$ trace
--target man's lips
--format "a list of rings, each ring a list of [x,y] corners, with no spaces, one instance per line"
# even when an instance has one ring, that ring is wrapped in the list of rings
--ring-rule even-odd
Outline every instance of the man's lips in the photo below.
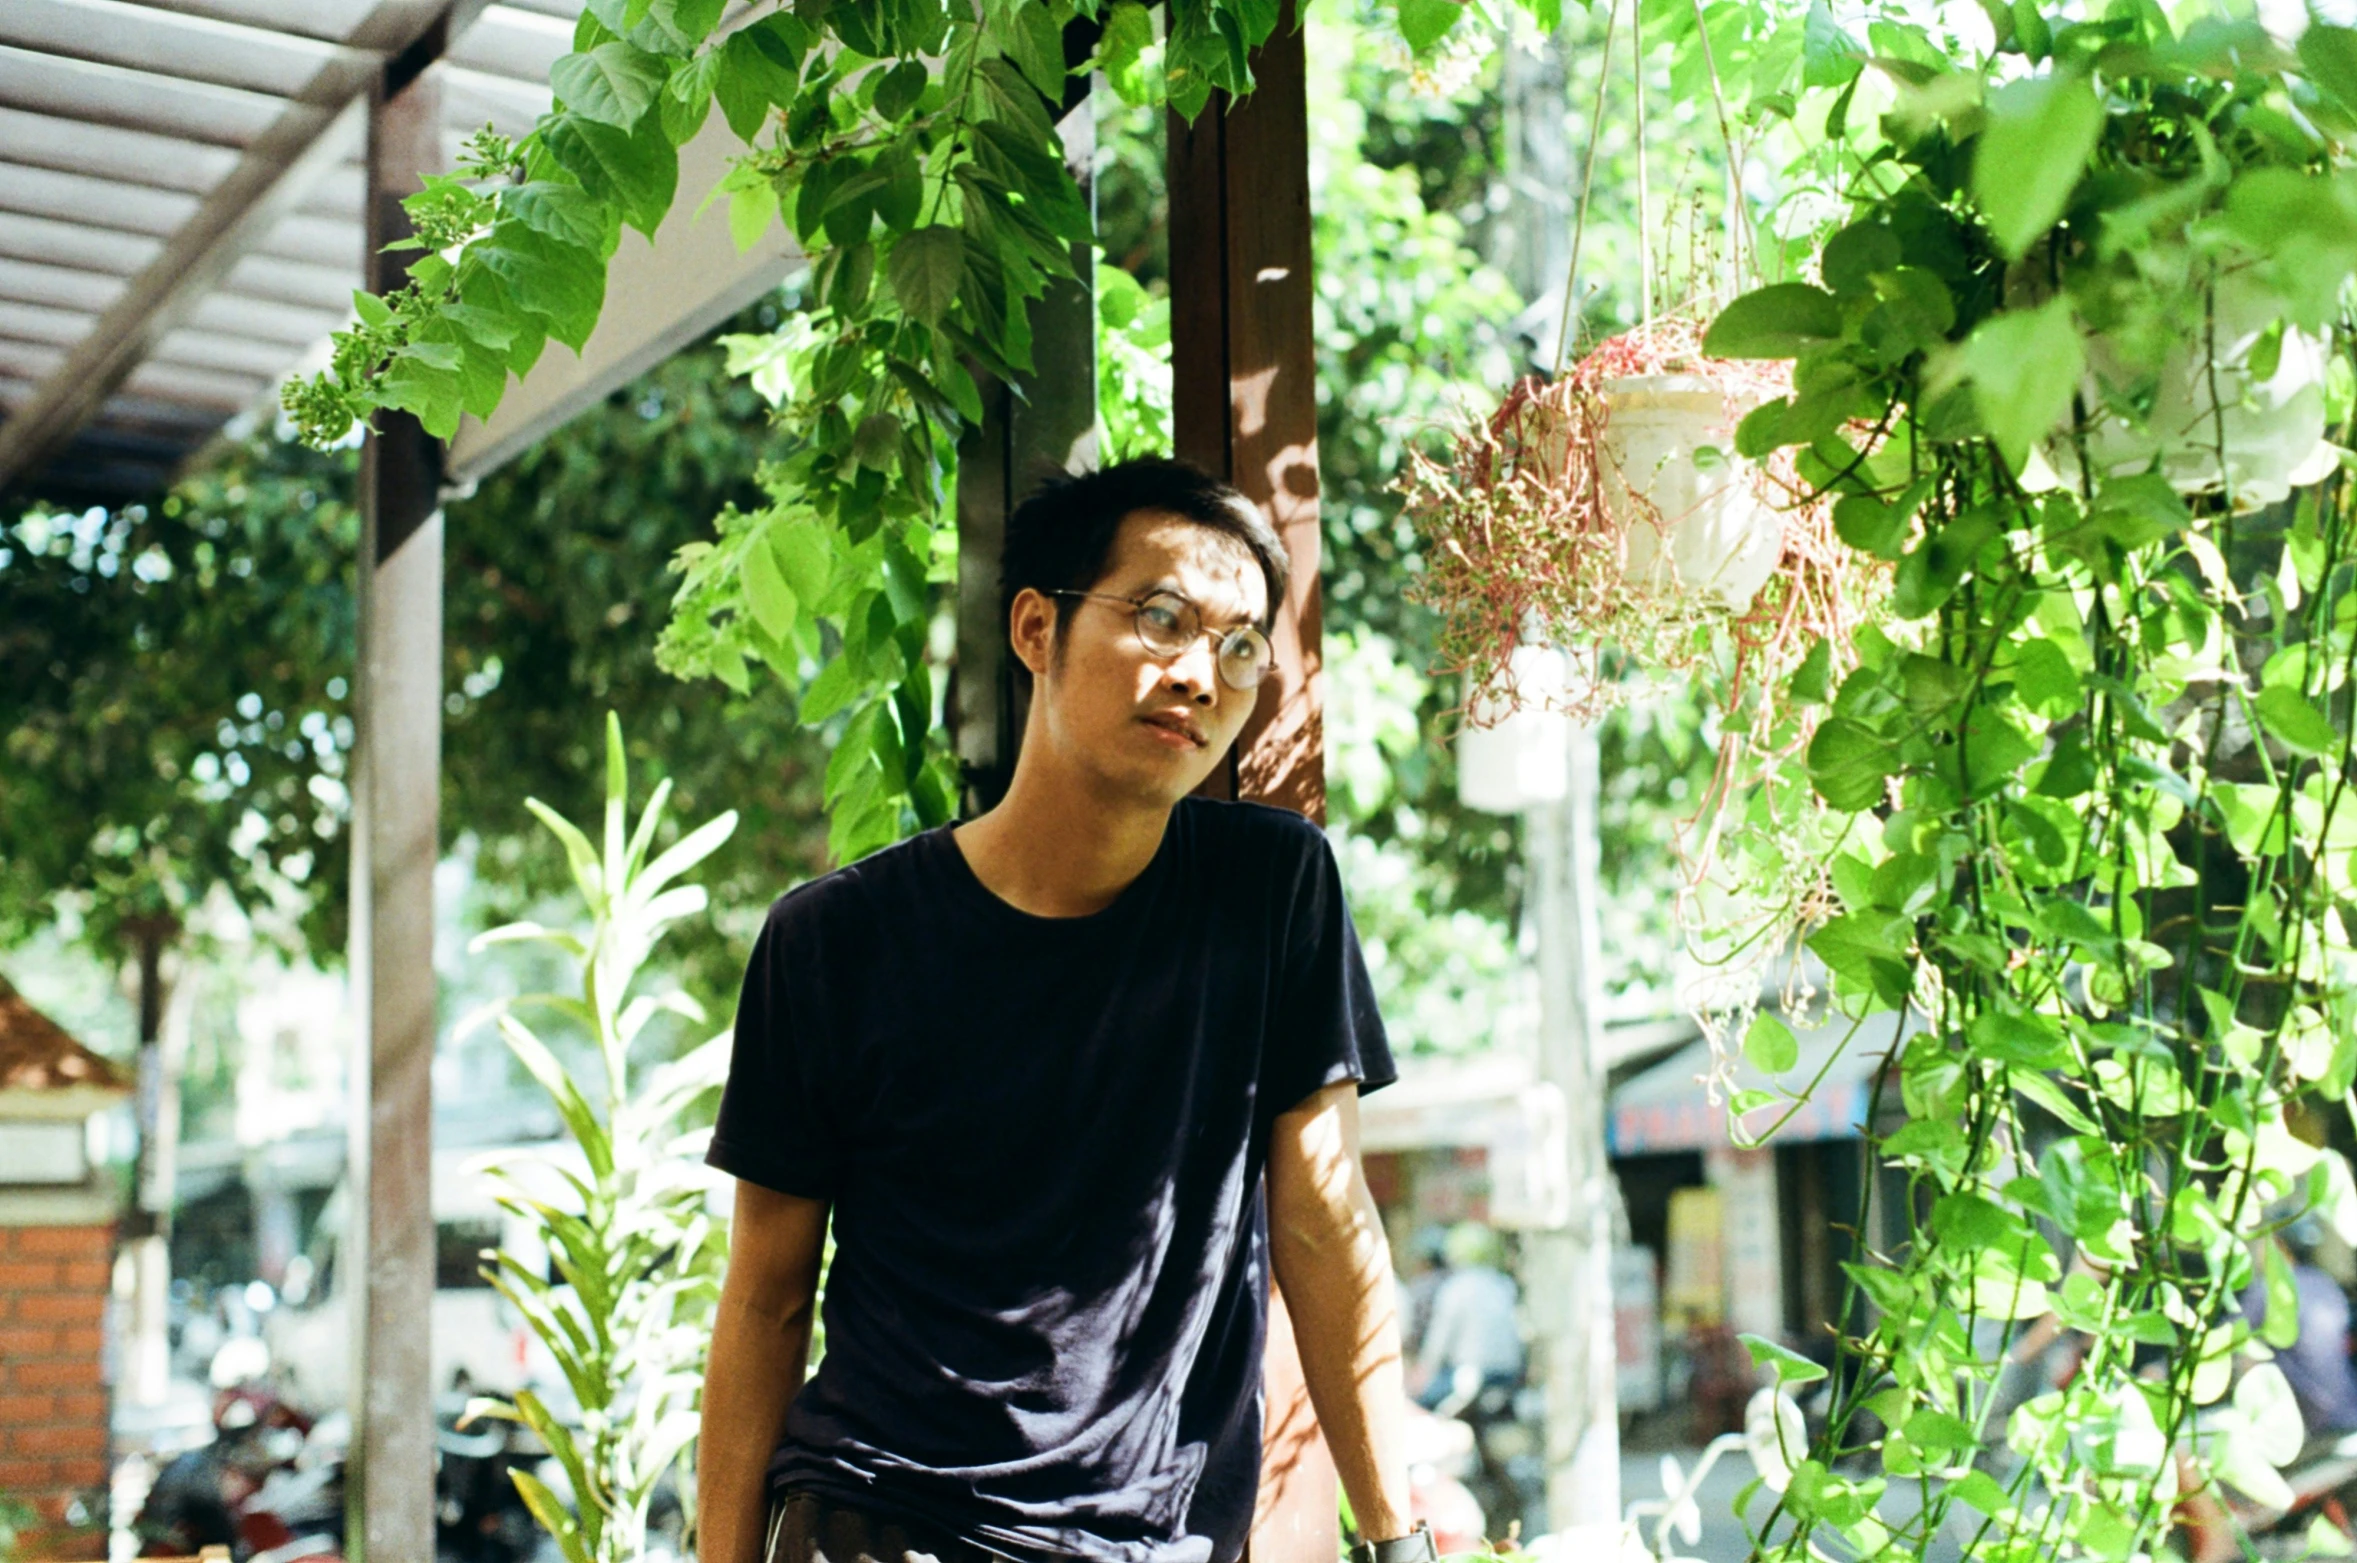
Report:
[[[1141,720],[1147,724],[1178,735],[1186,739],[1198,747],[1204,747],[1208,741],[1192,721],[1178,715],[1157,713],[1143,716]]]

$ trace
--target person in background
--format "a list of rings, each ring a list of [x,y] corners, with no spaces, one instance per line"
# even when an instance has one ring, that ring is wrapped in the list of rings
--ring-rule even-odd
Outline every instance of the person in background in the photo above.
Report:
[[[1469,1411],[1493,1416],[1503,1414],[1524,1376],[1524,1347],[1517,1315],[1518,1289],[1503,1269],[1503,1245],[1497,1234],[1484,1224],[1467,1221],[1449,1229],[1443,1246],[1447,1269],[1434,1295],[1431,1314],[1418,1352],[1419,1403],[1442,1416],[1460,1416]]]
[[[1447,1277],[1444,1228],[1429,1223],[1418,1229],[1412,1238],[1399,1244],[1411,1269],[1398,1281],[1403,1351],[1412,1360],[1417,1357],[1431,1320],[1436,1293]]]

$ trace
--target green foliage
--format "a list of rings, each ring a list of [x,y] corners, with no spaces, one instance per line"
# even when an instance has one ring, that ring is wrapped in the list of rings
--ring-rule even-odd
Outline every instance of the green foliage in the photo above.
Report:
[[[2285,1293],[2269,1234],[2304,1207],[2357,1234],[2357,1196],[2342,1158],[2317,1144],[2319,1110],[2342,1111],[2357,1073],[2350,672],[2357,663],[2357,511],[2343,477],[2261,509],[2235,490],[2226,413],[2179,437],[2211,449],[2208,485],[2111,456],[2166,395],[2174,348],[2213,386],[2231,366],[2200,351],[2229,291],[2265,279],[2266,342],[2319,326],[2345,362],[2357,233],[2346,217],[2344,36],[2318,25],[2292,58],[2249,23],[2203,20],[2177,34],[2155,9],[2117,4],[2088,19],[1990,7],[1998,54],[1985,60],[1890,13],[1871,22],[1888,111],[1839,131],[1870,176],[1841,181],[1835,226],[1804,259],[1816,282],[1778,282],[1730,305],[1713,340],[1795,357],[1796,403],[1746,430],[1841,496],[1836,525],[1855,546],[1896,561],[1888,618],[1839,687],[1807,690],[1820,715],[1797,772],[1768,781],[1735,841],[1738,878],[1804,888],[1791,910],[1843,1013],[1897,1018],[1882,1075],[1904,1119],[1877,1147],[1906,1177],[1896,1244],[1851,1266],[1830,1427],[1777,1506],[1748,1516],[1765,1556],[1919,1556],[1944,1529],[1975,1560],[2155,1552],[2170,1521],[2180,1468],[2273,1503],[2300,1438],[2277,1372],[2235,1299],[2249,1285]],[[1977,1454],[2013,1329],[2046,1316],[2092,1343],[2076,1377],[2014,1410]],[[1811,12],[1805,71],[1837,122],[1864,81],[1829,13]],[[1779,1061],[1785,1040],[1755,1026],[1746,1052]],[[2161,1348],[2158,1376],[2137,1373],[2139,1349]]]
[[[1173,380],[1170,357],[1170,306],[1167,298],[1151,295],[1129,272],[1106,262],[1100,251],[1095,268],[1097,328],[1097,414],[1101,435],[1101,458],[1109,463],[1140,455],[1166,453],[1171,446]]]
[[[969,367],[1008,377],[1030,368],[1029,308],[1093,235],[1052,125],[1066,90],[1066,28],[1084,18],[1103,27],[1094,60],[1126,101],[1198,113],[1216,90],[1249,91],[1248,54],[1279,22],[1274,0],[1187,0],[1154,17],[1132,0],[793,7],[720,34],[718,6],[594,0],[551,76],[559,102],[522,140],[477,136],[464,167],[408,203],[424,254],[401,292],[363,301],[327,372],[286,394],[306,438],[327,441],[383,406],[408,408],[439,434],[496,403],[508,374],[525,372],[550,339],[578,347],[601,308],[604,270],[624,225],[651,232],[677,198],[678,148],[718,110],[748,149],[718,189],[741,244],[783,220],[811,258],[802,316],[775,340],[739,344],[739,362],[772,399],[787,445],[759,474],[765,499],[723,512],[713,541],[682,554],[682,587],[660,651],[665,668],[748,691],[753,664],[767,665],[797,696],[802,720],[825,728],[835,750],[824,788],[834,854],[849,858],[951,813],[958,781],[937,729],[941,677],[928,648],[952,544],[944,490],[957,437],[982,409]]]
[[[153,505],[70,513],[32,504],[0,528],[0,768],[0,942],[11,943],[66,915],[101,954],[120,960],[143,938],[170,935],[216,889],[252,917],[262,938],[287,948],[341,943],[347,769],[352,740],[347,684],[353,604],[342,581],[358,532],[333,460],[306,453],[275,467],[234,459],[193,478]]]
[[[37,1533],[43,1528],[43,1519],[39,1512],[30,1505],[14,1498],[0,1498],[0,1559],[11,1563],[20,1556],[20,1541]]]
[[[520,1152],[483,1166],[502,1207],[535,1223],[547,1244],[557,1279],[505,1252],[488,1252],[484,1273],[554,1356],[579,1409],[577,1424],[561,1420],[529,1389],[507,1402],[477,1400],[469,1410],[529,1425],[564,1471],[573,1497],[569,1507],[530,1472],[511,1473],[523,1499],[570,1563],[633,1563],[645,1555],[648,1511],[656,1486],[695,1439],[702,1371],[727,1239],[707,1208],[721,1181],[695,1155],[708,1132],[688,1133],[687,1114],[725,1078],[730,1040],[725,1031],[675,1061],[640,1071],[631,1054],[648,1022],[666,1010],[699,1021],[702,1011],[682,992],[635,993],[647,957],[670,924],[705,910],[704,887],[677,883],[734,832],[737,816],[726,812],[654,853],[670,785],[660,783],[632,829],[626,812],[628,768],[619,720],[606,723],[606,802],[597,839],[534,799],[526,803],[564,847],[589,923],[588,937],[534,923],[511,924],[478,937],[472,948],[518,940],[551,945],[575,962],[581,978],[578,994],[528,996],[498,1006],[496,1024],[516,1059],[553,1101],[580,1161]],[[588,1029],[600,1064],[594,1096],[585,1092],[516,1009],[547,1007]]]

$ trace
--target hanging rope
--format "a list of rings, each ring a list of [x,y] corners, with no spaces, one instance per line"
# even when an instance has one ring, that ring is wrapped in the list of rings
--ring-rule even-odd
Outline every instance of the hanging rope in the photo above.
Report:
[[[1612,47],[1619,0],[1613,0],[1608,9],[1595,102],[1564,291],[1564,298],[1551,379],[1561,379],[1573,333],[1573,323],[1578,312],[1576,288],[1579,259],[1594,181],[1602,118],[1608,95]]]
[[[1640,322],[1649,323],[1654,317],[1649,188],[1647,157],[1648,151],[1641,1],[1632,21],[1632,57],[1635,94],[1635,124],[1637,187],[1637,231],[1640,249]]]
[[[1748,214],[1742,199],[1741,158],[1736,144],[1704,12],[1703,0],[1692,0],[1700,48],[1710,86],[1727,163],[1727,198],[1730,249],[1727,284],[1729,300],[1739,291],[1747,257],[1750,252]]]

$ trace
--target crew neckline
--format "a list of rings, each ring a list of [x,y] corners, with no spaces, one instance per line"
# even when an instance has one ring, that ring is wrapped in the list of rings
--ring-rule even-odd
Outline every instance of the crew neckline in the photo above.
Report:
[[[954,824],[938,826],[926,834],[937,842],[936,849],[950,860],[948,871],[960,894],[1009,926],[1037,931],[1086,931],[1116,923],[1145,899],[1174,851],[1176,817],[1188,800],[1183,799],[1172,810],[1154,854],[1145,867],[1102,909],[1072,916],[1055,916],[1032,913],[1006,900],[982,881],[954,837]]]

